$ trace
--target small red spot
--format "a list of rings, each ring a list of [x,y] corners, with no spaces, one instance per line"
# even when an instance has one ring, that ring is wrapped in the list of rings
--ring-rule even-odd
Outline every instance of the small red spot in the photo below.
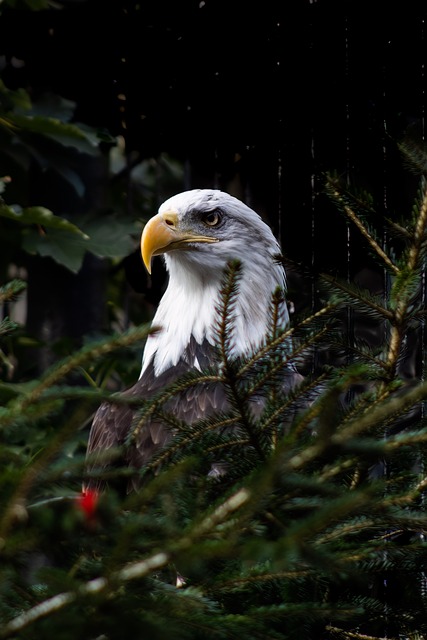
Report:
[[[79,508],[83,511],[87,520],[91,520],[95,515],[97,507],[99,496],[98,492],[94,490],[89,489],[82,492],[77,500],[77,504]]]

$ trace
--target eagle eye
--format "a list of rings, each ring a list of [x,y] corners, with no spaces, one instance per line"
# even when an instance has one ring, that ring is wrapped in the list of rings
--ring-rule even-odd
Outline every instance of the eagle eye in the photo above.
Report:
[[[214,210],[207,212],[202,215],[202,220],[206,225],[210,227],[214,227],[219,225],[222,219],[222,212],[218,209],[214,209]]]

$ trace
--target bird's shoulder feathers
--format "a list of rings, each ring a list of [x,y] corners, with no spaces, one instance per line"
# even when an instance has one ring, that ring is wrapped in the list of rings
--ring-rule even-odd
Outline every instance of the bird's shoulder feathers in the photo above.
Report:
[[[125,403],[127,398],[131,399],[150,400],[173,384],[184,375],[196,368],[201,370],[215,364],[215,350],[206,340],[200,345],[192,338],[178,363],[156,377],[152,362],[148,365],[140,379],[130,388],[120,393],[121,403],[115,403],[113,396],[109,402],[102,403],[95,414],[89,436],[87,451],[87,470],[90,474],[108,465],[99,457],[109,451],[124,446],[135,416],[136,408]],[[176,393],[165,402],[162,408],[173,415],[178,419],[190,424],[200,419],[226,409],[227,401],[225,391],[221,385],[212,383],[194,385],[184,391]],[[123,458],[132,467],[141,468],[163,447],[173,438],[173,432],[155,415],[146,419],[133,444],[125,447]],[[102,483],[94,479],[88,479],[84,487],[99,489]]]

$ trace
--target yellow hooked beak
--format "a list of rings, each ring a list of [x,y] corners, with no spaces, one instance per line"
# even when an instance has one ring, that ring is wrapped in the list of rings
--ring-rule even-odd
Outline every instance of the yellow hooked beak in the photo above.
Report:
[[[193,242],[200,243],[215,243],[219,239],[188,232],[182,232],[179,228],[178,214],[173,211],[168,211],[156,215],[148,221],[143,230],[141,238],[141,254],[147,271],[151,274],[151,263],[152,257],[181,247],[186,244]]]

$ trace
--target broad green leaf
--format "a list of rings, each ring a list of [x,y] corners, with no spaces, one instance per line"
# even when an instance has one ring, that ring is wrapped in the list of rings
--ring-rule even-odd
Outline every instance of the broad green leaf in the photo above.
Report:
[[[4,142],[4,135],[2,140],[0,138],[0,146],[2,154],[7,157],[5,159],[6,166],[10,167],[12,171],[16,164],[20,171],[28,172],[31,161],[29,154],[22,144],[9,144],[9,141]],[[0,134],[5,133],[0,130]]]
[[[76,171],[69,168],[65,163],[61,162],[57,162],[54,167],[52,167],[55,172],[73,188],[77,195],[81,198],[85,195],[85,185],[83,181]]]
[[[88,239],[86,245],[87,249],[99,257],[124,257],[133,251],[135,247],[135,243],[132,239],[132,234],[139,234],[141,230],[139,226],[135,221],[121,218],[112,213],[100,215],[87,221],[83,216],[77,218],[77,222],[87,235]]]
[[[76,105],[73,101],[64,98],[54,93],[48,92],[39,97],[33,104],[29,110],[25,115],[34,116],[39,116],[47,118],[54,118],[59,120],[62,122],[69,122],[73,116]]]
[[[53,4],[51,0],[5,0],[6,4],[13,8],[20,9],[29,9],[34,11],[38,11],[47,9],[51,8]]]
[[[64,266],[74,273],[78,272],[82,265],[84,256],[87,248],[83,237],[60,229],[51,229],[45,234],[41,235],[31,228],[25,235],[23,241],[23,249],[32,254],[36,253],[45,257],[50,257],[58,263]]]
[[[36,253],[42,256],[49,256],[57,262],[75,273],[79,271],[82,265],[85,252],[89,251],[99,257],[121,258],[132,252],[135,245],[131,235],[139,231],[135,222],[127,220],[121,220],[113,214],[106,214],[86,222],[84,217],[80,216],[77,221],[79,225],[86,233],[85,237],[75,234],[71,234],[59,229],[50,229],[46,234],[40,235],[33,229],[27,230],[23,243],[23,248],[30,253]]]
[[[100,142],[108,143],[115,145],[117,140],[105,129],[94,129],[90,126],[84,123],[76,122],[75,125],[77,127],[83,132],[89,141],[91,141],[94,146],[98,146]]]
[[[11,108],[17,107],[23,110],[27,110],[31,108],[31,101],[29,96],[27,92],[23,88],[19,88],[15,91],[11,90],[6,87],[0,78],[0,94],[4,97],[6,97],[6,105],[8,101]],[[3,109],[7,108],[3,103],[2,105]]]
[[[30,225],[35,224],[39,225],[45,228],[62,230],[85,237],[85,233],[74,224],[64,218],[55,215],[49,210],[43,207],[39,206],[30,207],[22,209],[17,206],[12,207],[4,204],[0,204],[0,217],[5,217],[21,223]]]
[[[16,132],[26,132],[38,134],[49,138],[65,146],[70,146],[81,152],[91,154],[97,154],[99,140],[92,130],[68,123],[64,123],[57,119],[38,116],[30,116],[13,113],[9,113],[8,118],[9,122]]]

